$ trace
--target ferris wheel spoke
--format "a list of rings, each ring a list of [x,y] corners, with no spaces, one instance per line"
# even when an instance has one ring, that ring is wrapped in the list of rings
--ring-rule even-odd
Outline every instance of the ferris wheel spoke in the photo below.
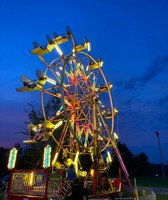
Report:
[[[53,97],[57,98],[61,98],[61,94],[59,93],[55,93],[55,94],[51,92],[49,92],[46,90],[41,90],[41,92],[44,92],[42,93],[47,94]]]

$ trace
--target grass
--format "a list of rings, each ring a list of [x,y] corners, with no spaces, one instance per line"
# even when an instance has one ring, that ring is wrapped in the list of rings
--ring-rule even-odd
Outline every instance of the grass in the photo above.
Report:
[[[149,187],[168,187],[168,176],[167,178],[164,182],[162,178],[163,177],[145,177],[143,178],[136,178],[137,185],[139,185]]]
[[[156,195],[157,199],[158,200],[167,200],[168,198],[168,196],[166,195]]]
[[[168,188],[168,176],[165,181],[161,178],[163,177],[145,177],[143,178],[136,178],[137,185],[147,187],[157,187],[164,188]],[[168,200],[168,196],[167,195],[163,195],[157,194],[156,195],[157,200]]]

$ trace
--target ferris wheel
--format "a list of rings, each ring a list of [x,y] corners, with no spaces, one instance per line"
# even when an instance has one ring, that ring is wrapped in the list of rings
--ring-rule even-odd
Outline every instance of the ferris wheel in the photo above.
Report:
[[[65,160],[69,161],[69,165],[73,162],[77,175],[79,171],[78,166],[79,155],[89,154],[92,160],[92,165],[88,173],[83,174],[87,178],[91,170],[94,171],[93,179],[94,191],[96,196],[101,181],[99,178],[102,168],[101,164],[103,159],[107,163],[112,163],[112,153],[116,155],[128,182],[133,191],[132,185],[129,179],[129,175],[123,161],[117,146],[118,137],[114,130],[114,119],[118,112],[116,108],[113,105],[112,95],[111,94],[112,84],[107,81],[102,69],[103,67],[103,62],[100,57],[94,58],[91,53],[91,45],[87,38],[84,38],[83,44],[77,44],[71,31],[67,26],[65,35],[57,35],[54,31],[53,37],[47,36],[47,44],[43,45],[39,45],[37,42],[33,42],[34,49],[30,53],[37,55],[44,65],[45,69],[44,70],[38,69],[36,71],[36,79],[32,80],[25,75],[21,76],[22,87],[16,89],[20,92],[30,92],[39,91],[42,112],[44,121],[39,124],[28,123],[29,139],[22,142],[29,144],[47,141],[51,137],[57,145],[52,160],[52,167],[56,166],[60,153],[64,161]],[[55,107],[50,115],[47,110],[45,103],[52,99]],[[57,129],[62,126],[61,132],[57,138]]]
[[[114,118],[118,111],[113,106],[111,92],[112,84],[108,82],[102,70],[103,62],[100,58],[94,59],[91,55],[91,49],[90,42],[84,37],[84,44],[77,45],[72,33],[68,27],[67,32],[65,36],[59,36],[54,32],[54,38],[47,36],[48,44],[40,47],[36,42],[33,43],[35,48],[31,52],[32,54],[36,54],[45,65],[46,69],[43,73],[40,69],[36,70],[37,80],[33,81],[24,75],[21,76],[21,80],[25,86],[17,89],[20,92],[27,91],[31,92],[39,89],[42,108],[42,112],[44,117],[44,123],[38,126],[30,124],[28,128],[31,131],[38,132],[34,138],[31,136],[30,140],[25,141],[25,143],[30,143],[47,140],[50,136],[54,137],[53,134],[54,130],[59,126],[63,124],[64,126],[62,137],[62,141],[56,141],[62,145],[65,138],[69,138],[70,151],[75,153],[78,151],[83,152],[94,148],[95,146],[95,140],[98,144],[96,146],[99,147],[99,151],[107,150],[116,136],[113,131],[114,129]],[[45,100],[49,97],[53,97],[61,100],[62,104],[55,114],[55,116],[46,116],[45,105]],[[60,46],[67,42],[70,48],[69,52],[65,55]],[[49,61],[44,58],[54,51],[55,50],[56,58]]]
[[[114,119],[118,112],[116,108],[114,108],[111,94],[112,84],[107,81],[102,69],[103,67],[103,62],[101,58],[93,58],[91,54],[91,46],[86,37],[83,44],[77,44],[71,30],[67,27],[65,35],[57,35],[55,32],[53,38],[47,35],[47,44],[40,46],[37,42],[33,42],[34,48],[30,53],[37,55],[44,64],[45,70],[43,71],[37,68],[36,73],[37,79],[33,81],[23,74],[20,78],[24,86],[16,90],[20,92],[32,92],[36,90],[39,91],[42,111],[44,120],[41,124],[34,124],[30,123],[28,126],[29,135],[29,139],[23,142],[27,144],[47,141],[51,136],[57,145],[56,151],[52,163],[53,167],[57,161],[60,151],[62,151],[63,156],[68,157],[76,163],[80,154],[89,153],[92,158],[93,163],[98,166],[99,162],[102,158],[102,153],[106,154],[106,160],[108,157],[108,162],[112,162],[111,155],[112,151],[116,154],[122,168],[126,176],[129,176],[121,157],[120,153],[116,145],[118,138],[114,130]],[[59,99],[61,103],[60,107],[55,112],[52,116],[48,116],[45,107],[45,102],[51,97],[55,99]],[[62,132],[59,138],[55,137],[54,132],[59,126],[63,126]]]

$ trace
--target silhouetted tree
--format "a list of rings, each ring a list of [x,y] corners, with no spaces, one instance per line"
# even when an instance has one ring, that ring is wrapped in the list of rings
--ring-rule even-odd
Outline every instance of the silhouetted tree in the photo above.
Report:
[[[149,176],[151,175],[151,171],[150,164],[148,160],[148,158],[145,153],[142,153],[135,155],[127,148],[126,144],[118,142],[118,148],[120,152],[124,163],[128,171],[130,176],[133,177]],[[113,161],[111,166],[109,172],[111,175],[118,175],[118,169],[120,166],[120,164],[118,160],[116,155],[114,153]]]
[[[44,147],[46,144],[50,144],[54,152],[56,145],[55,141],[50,137],[50,138],[48,141],[44,142],[39,142],[35,144],[24,145],[20,148],[19,149],[18,155],[19,155],[16,167],[22,169],[35,169],[42,168],[42,164],[43,158]],[[41,124],[44,120],[44,118],[41,110],[36,109],[31,103],[28,103],[29,107],[30,107],[30,111],[27,112],[28,121],[25,122],[26,125],[30,123],[30,122],[36,125],[39,124]],[[47,103],[45,105],[45,110],[46,118],[48,119],[49,117],[54,116],[58,109],[59,108],[60,100],[56,98],[49,98]],[[53,135],[58,139],[61,133],[62,127],[61,127],[54,131]],[[28,130],[22,132],[23,134],[28,135]]]
[[[119,141],[118,146],[118,147],[120,151],[122,158],[127,169],[130,173],[133,173],[134,171],[134,156],[132,152],[128,149],[125,143],[122,143],[122,145]]]
[[[7,167],[9,154],[9,149],[6,149],[2,147],[0,147],[0,174],[7,173],[8,171]]]
[[[134,175],[139,176],[143,176],[141,177],[149,176],[151,175],[151,171],[150,164],[148,158],[145,153],[142,153],[135,155],[135,160],[134,164],[135,162],[134,166],[136,170],[136,174]]]
[[[30,145],[26,147],[21,151],[23,151],[22,160],[22,168],[19,169],[37,169],[42,168],[43,154],[44,144],[42,143],[39,144],[36,144]]]
[[[117,145],[122,157],[124,163],[128,171],[133,171],[134,155],[132,153],[127,147],[125,143],[121,143],[119,141]],[[111,174],[118,175],[119,171],[118,173],[118,170],[120,166],[120,164],[116,155],[114,151],[112,166],[111,164],[110,172]]]

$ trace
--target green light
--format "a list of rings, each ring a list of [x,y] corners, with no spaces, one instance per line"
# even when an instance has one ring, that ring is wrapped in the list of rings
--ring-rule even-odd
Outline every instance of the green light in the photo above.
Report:
[[[50,145],[47,145],[44,149],[43,165],[44,168],[49,168],[51,163],[51,149]]]
[[[17,154],[18,150],[15,148],[14,148],[10,150],[10,153],[8,163],[8,169],[12,169],[15,168]]]

